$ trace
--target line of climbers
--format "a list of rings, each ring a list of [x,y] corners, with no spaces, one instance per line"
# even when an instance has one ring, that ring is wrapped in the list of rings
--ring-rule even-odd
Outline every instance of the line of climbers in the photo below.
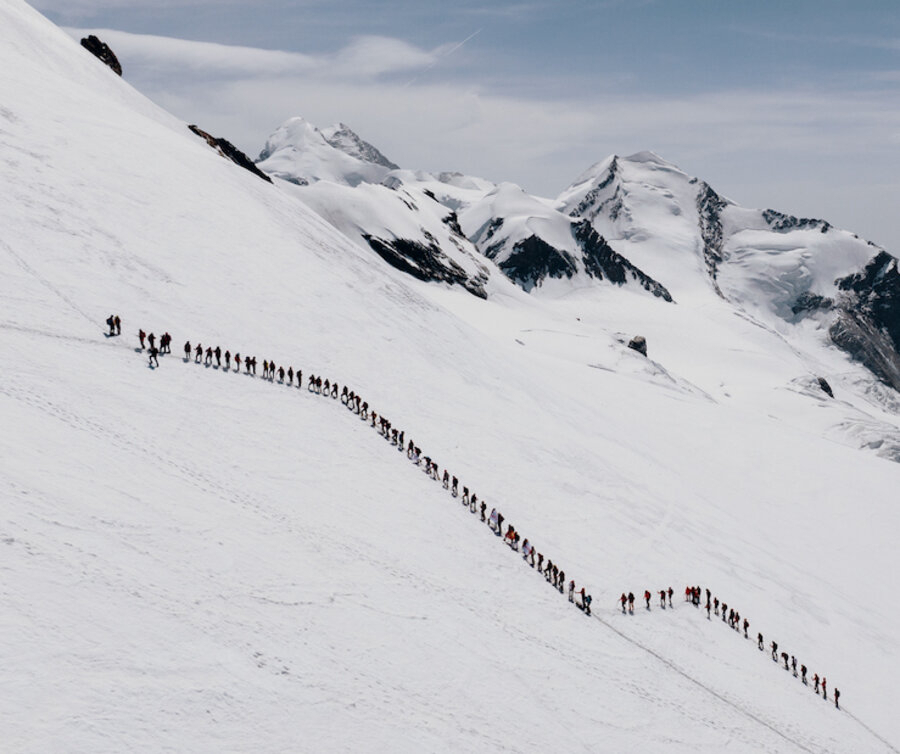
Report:
[[[106,323],[109,328],[109,331],[106,337],[113,337],[111,336],[121,335],[121,318],[117,315],[112,314],[106,319]]]
[[[406,442],[405,431],[398,431],[383,415],[379,417],[375,411],[369,412],[369,404],[353,391],[344,386],[341,395],[342,403],[363,420],[369,420],[373,428],[377,427],[379,434],[397,448],[398,452],[405,452],[408,459],[435,481],[440,481],[443,487],[454,498],[460,498],[462,505],[468,508],[472,514],[480,514],[480,518],[511,550],[519,552],[521,543],[522,558],[530,567],[535,568],[560,594],[564,593],[566,586],[565,572],[550,560],[537,550],[527,538],[523,539],[512,524],[507,523],[507,530],[503,532],[504,516],[495,507],[487,515],[487,503],[483,498],[480,502],[476,494],[463,485],[461,499],[459,491],[459,480],[445,468],[441,474],[439,465],[429,456],[423,456],[420,448],[411,440]],[[577,593],[574,579],[568,582],[568,599],[586,614],[590,615],[592,598],[583,586]],[[333,394],[337,389],[336,383],[332,385]]]
[[[504,516],[494,507],[487,516],[487,503],[463,485],[461,503],[473,514],[480,514],[480,519],[514,551],[519,552],[521,540],[522,559],[539,573],[562,594],[566,589],[565,572],[536,549],[527,538],[523,539],[511,523],[503,533]],[[399,431],[383,415],[379,417],[359,395],[345,385],[340,391],[341,404],[378,430],[379,434],[400,452],[404,451],[405,431]],[[221,367],[223,358],[225,370],[231,370],[232,360],[235,371],[239,373],[243,362],[246,374],[256,375],[256,357],[241,357],[240,353],[231,354],[229,350],[222,351],[220,346],[203,348],[199,342],[194,348],[188,340],[184,346],[184,362],[188,364],[193,353],[194,362],[210,366]],[[410,439],[405,446],[406,457],[435,481],[440,481],[453,498],[459,498],[459,481],[445,469],[441,475],[438,464],[429,456],[422,456],[421,449]],[[716,597],[707,588],[705,609],[709,621],[713,611],[733,629],[748,638],[749,621]],[[286,370],[271,360],[264,360],[262,377],[274,382],[277,376],[278,382],[293,386],[295,376],[298,389],[303,387],[302,371],[289,366]],[[156,349],[154,333],[147,334],[141,329],[138,334],[142,351],[148,342],[150,363],[158,365],[157,354],[170,353],[171,336],[166,332],[160,339],[160,348]],[[340,395],[338,382],[310,374],[307,385],[308,391],[336,399]],[[577,592],[574,580],[568,582],[568,599],[587,615],[591,615],[591,597],[583,587]],[[699,608],[703,590],[698,586],[686,586],[684,599]],[[634,614],[635,594],[621,594],[618,600],[623,613]],[[658,590],[660,608],[672,607],[673,588]],[[786,670],[793,670],[794,677],[798,677],[797,659],[782,651],[780,656]],[[827,678],[813,674],[814,689],[817,696],[821,685],[823,698],[827,699]],[[111,316],[107,321],[111,335],[121,331],[120,318]],[[651,610],[652,593],[646,589],[643,594],[647,611]],[[800,677],[804,685],[808,685],[806,665],[800,664]],[[773,661],[778,662],[778,644],[773,641],[770,646]],[[834,705],[839,708],[840,691],[834,687]],[[758,649],[764,651],[763,634],[758,632]]]
[[[441,476],[438,464],[428,456],[423,456],[420,448],[411,440],[406,445],[405,431],[399,431],[383,416],[379,416],[362,397],[345,385],[340,391],[341,403],[373,427],[400,452],[406,451],[407,458],[431,478],[442,483],[454,498],[459,497],[459,481],[445,469]],[[521,540],[519,532],[509,523],[503,532],[504,516],[494,508],[488,517],[486,502],[463,486],[461,502],[475,515],[480,511],[481,520],[514,551],[518,552],[521,544],[522,557],[529,566],[535,569],[562,594],[566,590],[565,572],[541,553],[526,538]],[[194,363],[221,368],[224,360],[224,369],[240,372],[242,362],[246,374],[256,375],[257,357],[241,357],[240,353],[231,354],[230,350],[207,346],[205,350],[200,342],[193,346],[188,340],[184,345],[184,362],[188,363],[193,355]],[[262,378],[292,385],[295,378],[298,389],[303,385],[302,370],[277,366],[273,360],[264,360]],[[142,351],[145,347],[145,337],[150,347],[150,364],[158,366],[157,353],[170,353],[171,336],[167,333],[160,339],[161,349],[156,349],[154,333],[147,334],[141,329],[138,334]],[[307,387],[309,391],[335,399],[339,397],[339,383],[310,374]],[[586,614],[590,615],[592,598],[583,586],[578,592],[574,580],[568,582],[568,599]]]
[[[711,611],[717,616],[721,615],[722,622],[727,622],[730,627],[739,632],[743,628],[744,639],[748,639],[749,621],[745,618],[741,624],[740,613],[729,607],[724,601],[720,602],[718,597],[711,597],[711,592],[707,587],[705,608],[707,612],[708,620],[711,620]],[[793,677],[798,678],[798,663],[796,657],[782,650],[780,657],[786,671],[792,671]],[[820,684],[821,686],[823,699],[828,699],[827,688],[827,679],[823,675],[821,680],[817,672],[813,676],[814,692],[818,695]],[[770,645],[772,660],[777,663],[779,659],[778,642],[772,641]],[[807,667],[801,663],[799,676],[804,685],[808,685],[807,674]],[[700,588],[695,586],[692,590],[692,600],[699,608],[700,598]],[[763,634],[758,631],[757,644],[759,651],[765,651]],[[834,687],[834,699],[835,707],[839,709],[840,690]]]
[[[741,619],[740,613],[712,594],[710,588],[705,588],[705,607],[709,621],[713,613],[731,628],[739,633],[743,632],[744,639],[749,639],[749,629],[750,623],[747,618]],[[778,642],[772,641],[770,645],[772,660],[777,663],[780,657],[786,671],[792,671],[794,678],[799,677],[804,685],[809,685],[807,678],[808,668],[801,663],[798,676],[798,663],[796,657],[783,651],[778,655]],[[685,587],[684,600],[699,608],[703,592],[699,586],[689,586]],[[813,678],[814,691],[818,696],[820,685],[823,699],[828,699],[826,677],[814,673]],[[633,615],[634,596],[631,592],[627,596],[623,593],[619,599],[623,613],[627,610]],[[668,607],[672,607],[673,588],[658,591],[661,608],[666,609],[666,598],[668,598]],[[761,631],[757,636],[758,649],[765,652],[765,645]],[[839,709],[840,690],[834,687],[834,706]],[[644,595],[647,611],[651,609],[650,603],[651,595],[650,591],[645,590]]]

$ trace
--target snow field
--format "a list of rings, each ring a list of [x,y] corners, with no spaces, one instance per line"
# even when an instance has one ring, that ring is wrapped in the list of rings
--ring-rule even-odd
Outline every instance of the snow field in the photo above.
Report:
[[[891,741],[900,740],[890,696],[898,668],[897,609],[884,598],[886,577],[897,570],[896,465],[822,437],[824,431],[873,407],[846,391],[830,403],[796,390],[792,381],[823,365],[853,384],[862,370],[728,309],[711,296],[670,307],[629,291],[550,290],[538,300],[502,290],[493,302],[409,280],[348,241],[293,197],[230,165],[19,2],[0,9],[3,103],[0,151],[9,192],[0,209],[0,361],[2,598],[0,656],[8,673],[0,713],[6,743],[15,751],[429,750],[659,750],[815,751],[892,750],[785,675],[744,640],[684,608],[622,618],[614,602],[621,591],[708,585],[766,635],[842,689],[847,710]],[[485,527],[374,432],[332,400],[179,361],[185,338],[298,367],[347,384],[491,506],[593,594],[596,620],[591,622],[500,545]],[[173,351],[154,372],[135,351],[137,328],[174,334]],[[615,333],[648,336],[651,361],[625,350]],[[104,339],[102,322],[111,311],[123,316],[123,337]],[[602,626],[600,617],[659,657]]]
[[[24,751],[58,744],[73,752],[100,746],[155,750],[191,743],[193,750],[251,747],[262,739],[270,751],[314,741],[334,751],[355,748],[364,740],[377,749],[396,748],[400,734],[410,750],[464,746],[519,750],[519,745],[588,745],[596,739],[615,748],[637,746],[647,733],[641,714],[623,715],[623,708],[651,709],[672,750],[731,742],[773,751],[796,750],[783,739],[714,697],[586,618],[502,545],[480,522],[336,400],[167,357],[152,373],[122,338],[106,341],[66,375],[90,396],[99,370],[114,387],[86,410],[72,409],[51,368],[61,350],[74,365],[87,347],[73,344],[41,349],[37,337],[21,334],[35,366],[3,387],[4,413],[29,430],[3,450],[5,459],[19,455],[21,475],[8,486],[32,500],[6,522],[5,545],[28,553],[28,567],[9,574],[11,613],[29,616],[19,635],[54,655],[53,680],[37,672],[29,653],[10,652],[15,688],[29,689],[37,710],[47,697],[72,700],[61,720],[49,713],[16,741]],[[703,632],[687,605],[626,619],[598,603],[595,612],[665,655],[714,688],[720,673],[696,660],[734,637],[724,630]],[[747,650],[734,669],[761,685],[784,686]],[[784,708],[774,704],[751,710],[782,729]],[[787,725],[782,733],[827,751],[828,743]],[[35,486],[33,448],[52,460]],[[97,489],[97,480],[115,478],[119,469],[125,478]],[[782,703],[804,704],[781,690]]]

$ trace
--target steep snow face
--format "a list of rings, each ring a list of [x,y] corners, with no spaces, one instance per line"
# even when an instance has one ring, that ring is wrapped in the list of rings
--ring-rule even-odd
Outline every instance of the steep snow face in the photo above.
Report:
[[[345,124],[339,123],[321,130],[322,135],[331,146],[343,152],[364,162],[382,166],[390,170],[398,169],[399,166],[392,162],[371,144],[363,140]]]
[[[323,132],[301,117],[294,117],[285,122],[270,136],[257,161],[258,167],[266,173],[300,185],[305,185],[323,180],[355,187],[362,182],[379,183],[395,166],[373,147],[362,140],[345,126],[340,124]]]

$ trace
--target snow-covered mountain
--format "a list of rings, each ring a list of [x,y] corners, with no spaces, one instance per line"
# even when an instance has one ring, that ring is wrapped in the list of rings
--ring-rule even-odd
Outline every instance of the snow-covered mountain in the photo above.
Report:
[[[675,296],[702,295],[709,287],[739,309],[778,329],[811,317],[829,333],[833,342],[870,367],[884,382],[900,390],[900,306],[900,287],[888,271],[896,268],[896,259],[871,243],[820,219],[798,218],[772,209],[760,210],[743,208],[723,197],[702,180],[690,176],[651,152],[644,152],[624,158],[614,156],[591,168],[558,197],[563,213],[589,222],[617,251],[641,265],[671,289]]]
[[[303,188],[295,193],[350,238],[368,245],[388,263],[420,279],[459,285],[478,296],[486,296],[485,285],[495,267],[478,261],[479,254],[494,262],[507,277],[528,292],[551,279],[608,281],[620,285],[631,282],[665,300],[672,301],[666,288],[616,253],[587,223],[575,221],[558,212],[551,202],[527,195],[518,187],[508,184],[498,186],[482,179],[451,172],[435,174],[400,169],[343,123],[321,131],[299,116],[286,122],[271,135],[260,155],[258,166],[269,174]]]
[[[664,300],[671,301],[671,296],[665,288],[611,249],[602,237],[585,221],[574,220],[560,213],[546,202],[526,194],[520,187],[512,184],[502,184],[490,192],[480,201],[467,208],[460,216],[462,228],[483,255],[497,264],[507,277],[528,292],[549,279],[571,279],[581,277],[622,284],[630,280]]]
[[[284,188],[296,195],[355,243],[370,249],[392,266],[421,280],[460,286],[479,297],[485,297],[490,270],[475,248],[461,232],[455,210],[441,204],[426,186],[435,179],[431,176],[401,171],[378,150],[343,124],[320,130],[298,116],[289,120],[274,132],[260,155],[259,168],[291,185]],[[462,192],[473,190],[462,186]]]
[[[285,122],[269,137],[257,161],[258,168],[271,175],[303,186],[322,180],[355,187],[362,182],[379,183],[395,166],[376,149],[364,141],[341,123],[324,130],[319,129],[301,117],[294,117]]]
[[[362,139],[346,125],[341,123],[322,129],[322,135],[330,145],[346,154],[356,158],[363,162],[380,165],[391,170],[398,169],[398,166],[389,160],[375,147]]]
[[[716,295],[777,330],[810,317],[829,333],[831,342],[868,366],[885,383],[900,390],[899,295],[890,276],[875,289],[855,290],[875,278],[864,271],[894,259],[883,250],[822,220],[795,217],[770,209],[746,209],[721,196],[706,182],[689,175],[650,151],[625,157],[613,156],[594,165],[554,200],[532,196],[513,184],[497,184],[453,173],[435,174],[400,169],[342,124],[321,132],[299,117],[280,127],[263,149],[261,167],[304,188],[301,198],[350,238],[375,250],[385,261],[420,279],[460,285],[478,296],[488,295],[485,286],[494,269],[528,292],[537,292],[549,284],[555,295],[570,288],[612,283],[640,288],[667,302]],[[479,253],[494,265],[477,262]]]
[[[23,2],[0,3],[0,160],[6,192],[0,207],[0,568],[3,749],[13,751],[477,751],[892,752],[900,743],[892,693],[900,666],[900,623],[887,581],[900,565],[896,495],[900,466],[885,459],[900,425],[898,395],[829,343],[825,310],[788,322],[764,299],[757,308],[732,301],[744,268],[723,253],[714,290],[701,246],[669,247],[687,263],[664,268],[666,240],[652,227],[614,250],[673,292],[673,303],[630,283],[618,287],[579,272],[525,291],[492,272],[481,299],[457,285],[426,282],[398,270],[317,214],[289,182],[269,184],[227,160]],[[350,387],[515,528],[595,599],[589,618],[444,489],[336,398],[179,356],[185,340],[293,366]],[[879,256],[836,286],[859,309],[883,318],[898,275],[892,258]],[[459,218],[494,189],[472,179],[432,177],[421,195]],[[701,584],[750,621],[748,636],[678,597],[687,584]],[[395,186],[338,186],[340,201],[372,191],[372,207],[410,200],[427,217],[405,170]],[[772,641],[829,682],[826,701],[768,653]],[[174,351],[151,370],[137,329],[174,335]],[[123,335],[106,338],[103,321],[113,312],[123,317]],[[622,591],[638,595],[634,615],[618,609]],[[625,345],[634,334],[646,336],[647,358]],[[654,593],[671,585],[674,606],[662,610]]]

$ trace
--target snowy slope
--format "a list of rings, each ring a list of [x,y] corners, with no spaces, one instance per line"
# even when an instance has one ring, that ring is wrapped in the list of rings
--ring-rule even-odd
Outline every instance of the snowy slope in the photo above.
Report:
[[[459,228],[456,214],[427,194],[412,186],[399,185],[395,188],[372,184],[363,184],[353,187],[325,181],[320,181],[307,186],[285,185],[285,190],[292,193],[348,237],[364,248],[370,248],[394,267],[420,280],[458,285],[480,297],[487,297],[486,287],[491,277],[491,270]],[[507,291],[510,285],[500,276],[495,276],[494,286]]]
[[[835,350],[795,342],[742,316],[717,296],[674,306],[632,288],[574,288],[557,298],[502,294],[482,300],[460,289],[423,283],[381,264],[279,185],[268,185],[220,157],[18,0],[0,5],[0,152],[7,192],[0,206],[0,345],[4,366],[0,392],[0,483],[4,617],[0,639],[7,688],[0,701],[4,745],[15,751],[563,751],[896,751],[900,735],[890,696],[899,665],[897,609],[883,598],[885,577],[897,570],[895,493],[900,467],[825,436],[841,421],[892,420],[857,391],[867,373]],[[463,507],[336,401],[256,378],[182,362],[178,353],[185,338],[288,364],[350,385],[520,530],[594,596],[594,620],[574,609]],[[684,604],[622,616],[614,604],[619,593],[697,582],[713,591],[844,693],[842,713],[812,693],[743,638]],[[175,353],[150,371],[134,337],[138,327],[175,335]],[[800,383],[816,369],[835,381],[833,402]],[[650,360],[624,348],[617,335],[641,331],[648,336]],[[113,311],[125,320],[122,338],[104,338],[102,322]]]
[[[791,340],[800,348],[838,347],[868,368],[883,383],[900,390],[900,283],[887,270],[896,269],[896,259],[875,245],[819,219],[799,218],[772,209],[760,210],[742,208],[720,195],[704,181],[691,177],[653,153],[643,152],[624,158],[614,156],[592,167],[559,197],[560,210],[589,223],[609,240],[612,247],[670,288],[679,302],[702,306],[716,296],[727,301],[739,313]],[[893,458],[898,458],[895,439],[880,451]],[[865,444],[880,443],[876,433]],[[882,405],[894,406],[890,396]]]
[[[361,139],[343,123],[321,130],[299,117],[288,120],[271,135],[260,156],[259,168],[293,185],[285,187],[356,244],[373,251],[391,266],[420,280],[460,286],[479,297],[486,297],[491,270],[459,228],[456,212],[440,202],[426,186],[436,180],[432,176],[401,171],[374,147]]]

